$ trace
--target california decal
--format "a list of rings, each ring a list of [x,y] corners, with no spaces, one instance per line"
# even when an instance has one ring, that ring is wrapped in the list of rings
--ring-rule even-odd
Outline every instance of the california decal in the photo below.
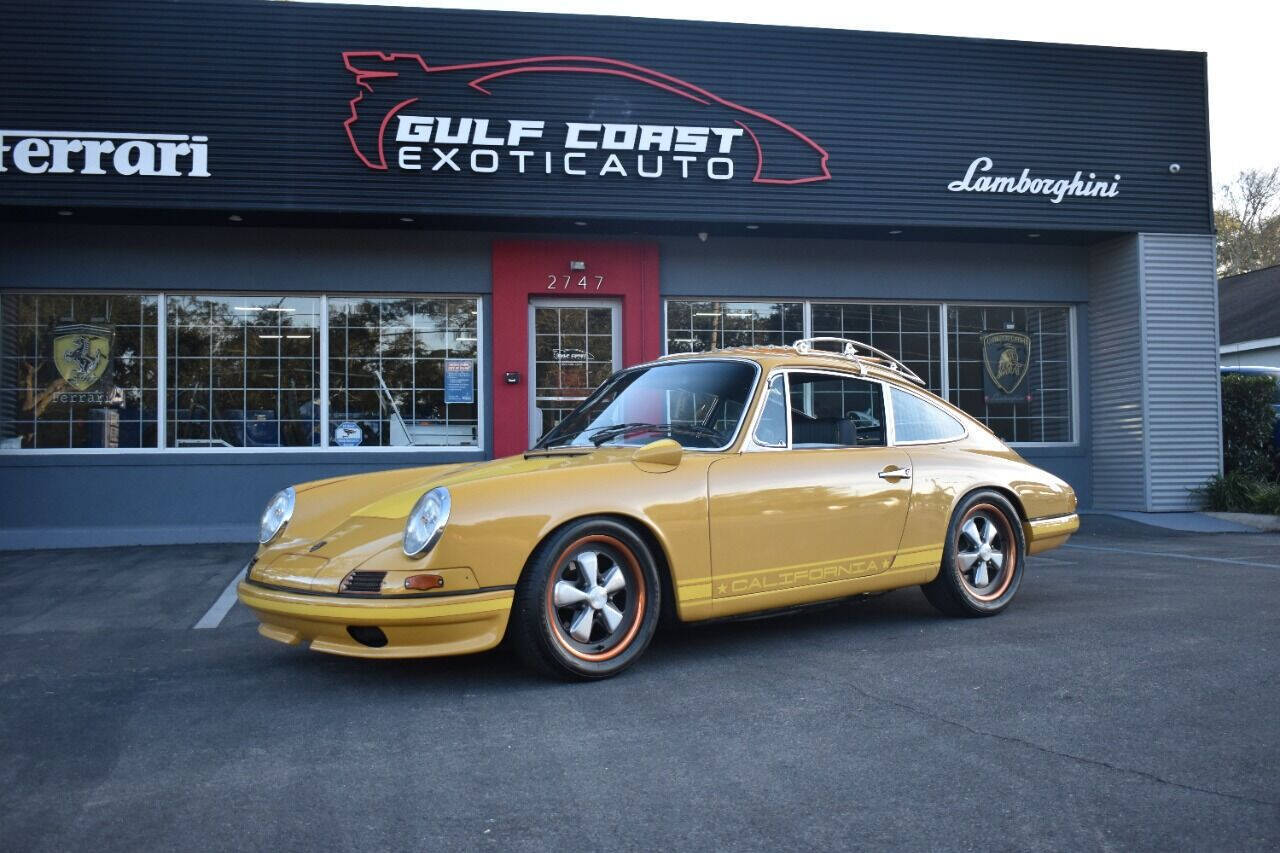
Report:
[[[85,324],[65,324],[54,328],[53,355],[55,366],[68,385],[76,391],[86,391],[95,385],[102,377],[110,364],[113,329],[109,327]]]
[[[984,332],[980,338],[982,346],[984,373],[984,395],[987,403],[1016,403],[1029,402],[1032,398],[1028,378],[1030,369],[1031,337],[1023,332],[1012,331]]]

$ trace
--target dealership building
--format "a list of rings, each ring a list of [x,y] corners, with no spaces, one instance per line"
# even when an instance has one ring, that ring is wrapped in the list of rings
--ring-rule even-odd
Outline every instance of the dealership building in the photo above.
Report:
[[[1217,319],[1205,56],[1199,53],[640,19],[262,2],[83,2],[10,5],[0,43],[0,486],[5,496],[0,547],[250,540],[265,499],[286,484],[390,467],[488,459],[521,451],[615,369],[675,352],[833,336],[865,341],[902,359],[937,393],[979,418],[1027,458],[1071,482],[1086,508],[1143,511],[1187,510],[1195,487],[1220,469]],[[1013,394],[993,394],[993,340],[1012,341]]]

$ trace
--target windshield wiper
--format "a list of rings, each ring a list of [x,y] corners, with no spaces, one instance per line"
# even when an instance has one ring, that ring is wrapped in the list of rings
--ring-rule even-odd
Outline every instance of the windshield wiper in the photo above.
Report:
[[[598,428],[588,439],[597,447],[609,440],[632,432],[649,431],[664,432],[668,434],[682,432],[715,438],[719,443],[724,443],[724,435],[718,430],[697,424],[676,424],[670,423],[662,424],[647,422],[630,422]]]

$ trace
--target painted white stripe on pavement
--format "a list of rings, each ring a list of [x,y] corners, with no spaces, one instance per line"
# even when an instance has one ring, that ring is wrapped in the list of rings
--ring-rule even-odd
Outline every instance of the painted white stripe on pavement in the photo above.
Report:
[[[1202,562],[1208,562],[1274,569],[1280,569],[1280,565],[1253,561],[1224,558],[1219,558],[1173,552],[1165,552],[1083,545],[1073,543],[1061,545],[1065,549],[1100,551],[1159,557],[1176,558]]]
[[[193,627],[193,629],[216,629],[236,601],[236,586],[244,578],[246,570],[242,568],[234,577],[208,610]]]

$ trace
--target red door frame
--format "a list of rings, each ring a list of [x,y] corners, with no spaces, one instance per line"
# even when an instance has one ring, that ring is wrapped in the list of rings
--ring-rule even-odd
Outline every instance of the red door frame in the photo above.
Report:
[[[502,240],[493,243],[492,264],[493,427],[494,457],[522,453],[528,446],[529,422],[529,339],[528,320],[530,299],[538,297],[567,298],[621,298],[622,308],[622,358],[624,367],[657,358],[661,351],[661,316],[658,247],[652,243]],[[518,384],[505,381],[508,373],[519,373]],[[570,269],[574,261],[582,261],[586,269]],[[549,275],[557,277],[554,289],[549,288]],[[577,285],[583,275],[587,280],[586,289]],[[604,276],[597,290],[595,276]],[[569,286],[563,285],[565,275],[570,277]]]

